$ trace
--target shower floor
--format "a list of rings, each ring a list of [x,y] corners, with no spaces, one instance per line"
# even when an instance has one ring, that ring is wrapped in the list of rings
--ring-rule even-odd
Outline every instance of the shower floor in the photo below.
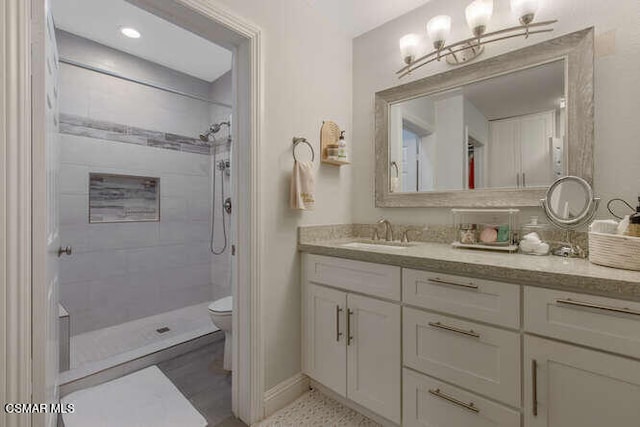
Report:
[[[60,382],[63,384],[136,359],[219,330],[211,321],[207,307],[211,303],[207,302],[172,311],[77,335],[70,337],[70,370],[60,373]],[[165,327],[169,328],[168,332],[160,333],[156,330]]]

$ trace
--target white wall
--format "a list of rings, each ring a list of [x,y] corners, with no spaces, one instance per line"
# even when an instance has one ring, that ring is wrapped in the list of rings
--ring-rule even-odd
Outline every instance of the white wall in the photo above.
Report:
[[[351,221],[351,167],[340,168],[316,163],[316,210],[307,212],[293,212],[288,208],[289,181],[292,165],[291,141],[293,136],[304,136],[313,144],[318,158],[320,129],[323,120],[332,120],[345,130],[348,143],[352,140],[351,106],[351,40],[306,1],[294,0],[219,0],[229,9],[260,26],[264,37],[264,132],[263,147],[260,155],[263,173],[261,182],[263,194],[262,221],[265,274],[262,278],[263,312],[266,378],[264,386],[268,389],[299,372],[301,368],[300,357],[300,274],[296,243],[297,225],[347,223]],[[371,179],[368,177],[355,177],[355,179]]]
[[[635,142],[640,134],[640,123],[635,116],[640,95],[640,86],[637,81],[640,64],[640,26],[637,21],[640,14],[640,2],[633,0],[618,0],[614,2],[605,2],[598,0],[570,0],[560,1],[542,0],[539,20],[558,19],[554,32],[547,35],[533,36],[529,40],[517,39],[488,46],[482,58],[486,58],[591,26],[595,26],[597,49],[595,63],[595,192],[606,201],[613,197],[622,197],[633,202],[640,191],[640,145]],[[355,39],[353,46],[353,101],[354,105],[353,188],[353,222],[371,222],[383,215],[396,222],[450,224],[450,209],[404,209],[400,208],[378,209],[374,205],[374,92],[451,69],[444,61],[426,66],[399,82],[394,73],[402,64],[398,49],[398,38],[409,32],[424,33],[424,26],[430,17],[444,13],[453,16],[452,40],[460,40],[469,36],[464,20],[464,10],[469,0],[433,0],[424,6],[385,24]],[[511,15],[508,1],[496,1],[492,23],[489,30],[515,25],[517,21]],[[529,214],[540,214],[539,209],[531,208],[524,211],[521,219],[526,220]],[[606,208],[601,207],[599,216],[607,217]],[[613,46],[605,41],[611,34],[614,38]],[[599,36],[612,31],[604,38]]]
[[[70,314],[73,335],[211,300],[213,294],[208,246],[210,181],[209,176],[210,156],[188,153],[79,136],[60,134],[60,228],[61,242],[74,246],[74,256],[60,259],[60,300]],[[88,224],[88,176],[90,172],[125,174],[160,177],[161,209],[161,222],[148,222],[98,224]]]

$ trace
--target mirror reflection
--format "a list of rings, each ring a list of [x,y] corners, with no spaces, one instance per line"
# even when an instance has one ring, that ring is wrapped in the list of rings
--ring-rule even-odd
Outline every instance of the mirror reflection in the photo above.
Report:
[[[450,90],[392,104],[389,113],[389,171],[391,192],[421,192],[499,188],[511,189],[516,188],[545,187],[566,174],[566,120],[565,61],[559,60],[553,62],[488,79]]]
[[[592,200],[589,193],[589,189],[581,182],[576,180],[564,180],[556,185],[549,191],[547,203],[552,215],[557,218],[567,221],[584,216],[585,211],[587,211]]]

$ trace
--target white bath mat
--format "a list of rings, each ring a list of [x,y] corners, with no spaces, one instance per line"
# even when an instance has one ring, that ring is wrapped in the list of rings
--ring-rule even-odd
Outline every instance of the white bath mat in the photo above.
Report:
[[[66,427],[192,427],[204,427],[208,424],[202,416],[180,392],[173,384],[155,365],[134,373],[97,386],[72,393],[61,399],[63,404],[74,404],[74,413],[64,414],[63,419]]]

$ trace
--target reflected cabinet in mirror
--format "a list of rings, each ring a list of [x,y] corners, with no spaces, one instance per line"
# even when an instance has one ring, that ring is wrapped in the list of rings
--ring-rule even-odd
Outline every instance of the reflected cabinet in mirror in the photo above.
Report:
[[[380,207],[406,207],[431,206],[456,207],[536,206],[546,190],[557,178],[568,175],[579,176],[590,182],[592,177],[593,109],[593,30],[588,29],[447,72],[376,93],[376,204]]]

